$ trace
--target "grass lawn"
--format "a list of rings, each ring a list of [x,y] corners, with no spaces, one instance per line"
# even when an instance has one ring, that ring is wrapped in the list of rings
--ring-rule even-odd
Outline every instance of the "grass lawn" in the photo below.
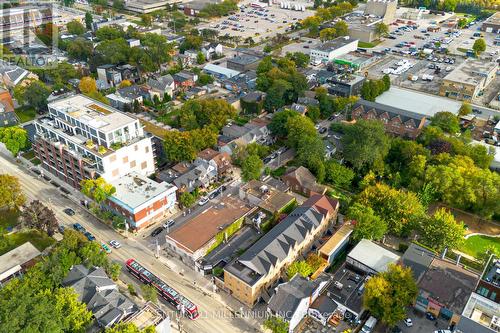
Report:
[[[0,229],[4,231],[4,232],[10,227],[14,227],[18,222],[18,218],[20,214],[19,211],[15,210],[2,209],[1,211],[0,209]]]
[[[16,109],[15,112],[18,117],[19,118],[21,123],[27,122],[34,119],[36,115],[36,113],[35,109],[26,107],[23,107]]]
[[[35,156],[35,154],[33,150],[29,150],[31,151],[28,151],[22,154],[23,157],[29,160],[33,159]]]
[[[496,247],[500,252],[500,238],[478,235],[468,237],[462,246],[461,246],[459,250],[476,258],[480,258],[485,252],[488,247]]]
[[[55,239],[44,234],[38,231],[32,230],[31,231],[21,232],[12,234],[7,236],[2,240],[0,242],[0,255],[1,255],[29,241],[40,251],[42,251],[46,248],[55,243]]]
[[[376,45],[380,43],[380,41],[369,42],[365,42],[359,41],[358,43],[358,47],[361,48],[372,48],[376,46]]]

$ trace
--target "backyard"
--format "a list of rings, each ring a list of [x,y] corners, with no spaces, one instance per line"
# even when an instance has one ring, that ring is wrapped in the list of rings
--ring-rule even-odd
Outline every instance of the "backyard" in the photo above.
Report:
[[[479,258],[483,257],[487,249],[495,248],[497,253],[500,254],[500,237],[495,237],[479,235],[474,235],[467,238],[464,243],[459,250],[462,252],[472,256],[479,259]]]
[[[36,113],[35,109],[26,107],[23,107],[16,109],[15,112],[19,119],[21,123],[24,123],[30,121],[34,119],[36,115]]]

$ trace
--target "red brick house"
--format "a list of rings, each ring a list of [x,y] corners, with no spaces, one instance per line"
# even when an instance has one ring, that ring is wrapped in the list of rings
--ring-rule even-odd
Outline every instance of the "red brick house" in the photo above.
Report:
[[[418,136],[425,125],[427,121],[426,117],[423,115],[381,104],[375,102],[371,102],[363,100],[359,100],[354,106],[352,112],[352,117],[354,120],[361,119],[380,120],[384,125],[386,132],[398,136],[414,139]]]

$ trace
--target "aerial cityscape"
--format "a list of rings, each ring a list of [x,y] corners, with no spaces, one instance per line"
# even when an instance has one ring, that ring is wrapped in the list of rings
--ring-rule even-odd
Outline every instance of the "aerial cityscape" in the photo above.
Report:
[[[491,0],[0,0],[0,333],[359,333],[500,333],[500,2]]]

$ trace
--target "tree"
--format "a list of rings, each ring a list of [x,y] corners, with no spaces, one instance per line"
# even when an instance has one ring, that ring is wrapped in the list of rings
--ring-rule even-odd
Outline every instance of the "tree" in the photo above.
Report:
[[[243,160],[241,169],[242,173],[242,177],[244,181],[248,181],[254,179],[259,179],[263,166],[263,162],[258,155],[256,155],[252,154]]]
[[[119,323],[111,328],[107,328],[104,332],[105,333],[155,333],[156,331],[155,327],[153,326],[146,327],[145,329],[141,330],[134,324],[132,323],[125,323],[121,322],[123,323]]]
[[[280,108],[286,104],[288,100],[287,97],[287,92],[291,91],[293,88],[292,84],[287,81],[282,79],[278,79],[272,83],[269,89],[267,89],[267,94],[265,99],[264,106],[267,111],[274,111]]]
[[[49,88],[41,81],[32,81],[27,87],[23,87],[20,91],[16,91],[15,96],[20,104],[26,104],[33,107],[39,112],[42,110],[46,110],[47,106],[47,99],[51,92]]]
[[[382,22],[381,22],[377,24],[376,23],[375,29],[375,33],[381,36],[384,36],[388,34],[389,33],[389,29],[388,25]]]
[[[425,216],[420,219],[419,224],[419,241],[428,246],[438,251],[441,251],[445,248],[456,249],[464,242],[464,231],[465,231],[463,223],[457,222],[452,214],[448,212],[443,208],[439,208],[432,216]]]
[[[300,115],[295,111],[288,109],[286,109],[280,112],[275,113],[269,125],[268,126],[272,134],[279,137],[285,137],[288,135],[288,131],[287,127],[288,119],[294,117],[299,117]]]
[[[358,196],[358,202],[365,206],[372,208],[376,215],[383,219],[387,223],[388,229],[392,233],[398,235],[407,232],[410,227],[421,217],[425,214],[425,209],[419,200],[415,193],[409,191],[397,190],[385,184],[378,183],[374,185],[366,187]]]
[[[350,207],[347,216],[354,221],[355,224],[353,232],[353,239],[356,240],[366,239],[373,240],[379,240],[386,234],[387,230],[387,224],[378,216],[375,213],[371,207],[367,207],[359,203],[355,203],[354,205]]]
[[[17,209],[25,203],[26,199],[24,194],[21,188],[18,178],[8,174],[0,174],[0,208],[4,208],[6,207],[10,209]]]
[[[206,61],[205,55],[204,55],[201,51],[197,53],[197,64],[201,65],[205,63]]]
[[[15,126],[9,127],[0,127],[0,142],[4,144],[7,150],[11,152],[13,156],[17,156],[18,152],[29,146],[27,131],[23,128]]]
[[[179,203],[180,203],[182,207],[186,208],[191,206],[195,203],[196,199],[192,194],[186,191],[187,192],[182,192],[180,196],[179,197]]]
[[[386,91],[390,89],[391,83],[389,75],[385,74],[384,75],[382,78],[383,83],[384,81],[384,87],[385,91]]]
[[[288,53],[287,52],[286,57],[293,61],[296,65],[297,67],[301,68],[305,68],[308,66],[310,59],[309,55],[306,54],[301,52],[296,52],[292,53]]]
[[[320,39],[322,42],[326,42],[326,41],[335,39],[337,36],[337,32],[335,28],[324,28],[326,29],[322,29],[319,34],[320,35]]]
[[[487,47],[485,40],[482,38],[476,39],[473,45],[472,48],[475,53],[476,56],[480,55],[480,54],[486,50],[486,45]]]
[[[27,228],[34,229],[45,232],[51,237],[55,232],[57,230],[58,224],[57,220],[53,211],[44,205],[38,200],[34,200],[28,205],[23,207],[21,216],[24,224]]]
[[[99,55],[102,59],[102,62],[105,63],[119,64],[127,62],[130,52],[130,48],[127,42],[124,38],[116,38],[118,39],[105,40],[98,44],[95,49],[95,53]],[[103,28],[102,28],[97,31],[99,32]]]
[[[99,40],[103,41],[108,40],[114,40],[122,38],[126,37],[125,36],[124,31],[120,29],[112,26],[104,26],[106,27],[99,28],[96,32],[96,36]]]
[[[345,36],[349,35],[349,28],[347,23],[343,20],[340,20],[334,24],[333,28],[335,29],[337,38],[338,37],[341,36]]]
[[[349,168],[344,166],[340,164],[336,161],[332,159],[325,162],[325,181],[330,184],[340,187],[340,188],[349,189],[352,181],[355,175],[354,171]]]
[[[79,36],[84,34],[86,29],[85,30],[85,26],[83,24],[76,20],[71,20],[73,21],[68,22],[66,26],[68,33]]]
[[[114,281],[118,280],[119,276],[121,273],[122,266],[120,264],[116,263],[111,263],[113,264],[108,265],[107,273],[112,280]]]
[[[454,134],[460,131],[460,126],[458,117],[454,113],[448,112],[443,111],[441,112],[437,112],[431,119],[431,125],[438,127],[447,133]]]
[[[182,53],[187,50],[201,50],[201,47],[203,43],[203,39],[201,36],[189,35],[185,37],[185,39],[180,45],[178,50]]]
[[[272,333],[288,333],[289,331],[289,323],[285,321],[281,318],[280,317],[272,316],[264,321],[264,327],[272,331]]]
[[[76,60],[86,61],[92,56],[93,52],[93,46],[92,42],[89,41],[82,38],[77,38],[68,45],[67,50],[69,57]]]
[[[299,147],[299,143],[307,137],[317,137],[317,132],[314,126],[314,124],[309,118],[305,117],[292,117],[287,120],[287,130],[288,134],[287,141],[287,145],[292,148],[296,149]]]
[[[111,196],[116,192],[116,188],[110,184],[105,181],[104,178],[100,177],[96,179],[88,179],[82,180],[80,184],[82,193],[88,197],[93,199],[99,204],[101,203]]]
[[[412,273],[410,268],[405,268],[399,265],[391,264],[386,272],[379,273],[365,282],[365,289],[363,297],[364,306],[370,311],[373,316],[380,319],[386,324],[391,327],[406,317],[406,308],[412,304],[416,298],[418,291],[417,285],[413,278]]]
[[[143,297],[146,301],[150,301],[154,303],[157,303],[158,299],[158,295],[156,290],[152,285],[148,285],[144,284],[142,286],[141,284],[141,289]]]
[[[181,127],[187,130],[197,129],[207,127],[212,127],[218,130],[225,126],[228,120],[236,115],[236,110],[226,100],[220,99],[206,99],[204,100],[191,100],[187,102],[181,107],[179,121]]]
[[[86,12],[85,14],[85,18],[84,18],[86,27],[89,31],[90,30],[92,29],[93,17],[91,13],[90,12]]]
[[[114,9],[121,10],[125,8],[124,0],[113,0],[112,6]]]
[[[368,120],[358,120],[355,124],[345,127],[345,133],[341,140],[344,147],[344,158],[352,165],[355,170],[366,170],[371,169],[375,166],[383,165],[383,161],[387,154],[389,149],[389,139],[386,134],[382,123],[378,121]]]
[[[87,76],[88,77],[83,77],[80,81],[79,85],[79,89],[82,93],[87,94],[94,93],[92,92],[97,92],[97,86],[96,81],[94,78]]]
[[[469,102],[463,102],[459,110],[459,114],[460,116],[464,116],[469,114],[472,113],[472,107]]]
[[[306,114],[308,118],[309,118],[315,123],[319,121],[320,116],[321,116],[319,107],[315,106],[308,106],[307,114]]]
[[[314,272],[311,266],[306,261],[300,260],[302,261],[294,261],[287,269],[287,275],[289,279],[290,279],[297,274],[301,275],[303,277],[308,277]]]

